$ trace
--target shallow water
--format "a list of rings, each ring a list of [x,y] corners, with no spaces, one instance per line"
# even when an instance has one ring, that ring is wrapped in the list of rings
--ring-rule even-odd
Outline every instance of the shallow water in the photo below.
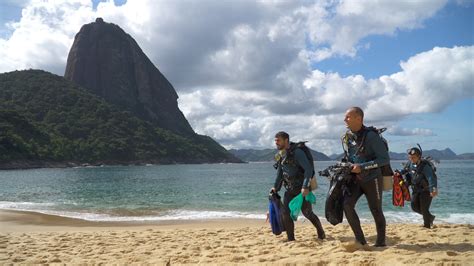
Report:
[[[90,220],[119,221],[152,221],[182,219],[249,218],[264,218],[268,205],[267,195],[276,175],[271,162],[266,163],[140,166],[113,166],[58,169],[43,169],[0,171],[0,209],[26,210]],[[431,210],[438,221],[453,223],[465,223],[474,224],[474,212],[471,206],[474,195],[471,183],[473,179],[474,161],[442,161],[438,168],[438,179],[440,195],[433,202]],[[406,222],[421,223],[421,216],[410,211],[409,204],[402,208],[392,206],[391,192],[384,192],[383,200],[384,212],[388,222]],[[317,203],[313,208],[320,217],[324,216],[324,201],[328,186],[327,178],[318,177],[319,188],[316,192]],[[363,196],[357,206],[358,211],[362,221],[373,221]],[[333,162],[316,162],[316,171],[321,170]],[[401,161],[393,161],[393,169],[401,167]]]

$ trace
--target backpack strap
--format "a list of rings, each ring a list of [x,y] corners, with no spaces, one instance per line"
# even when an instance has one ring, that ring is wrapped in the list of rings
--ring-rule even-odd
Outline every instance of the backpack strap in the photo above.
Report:
[[[371,127],[368,127],[370,128],[364,126],[361,130],[363,130],[362,135],[362,139],[360,143],[357,147],[356,154],[360,154],[359,153],[363,146],[367,135],[370,130],[376,131],[375,128]],[[345,159],[349,159],[348,153],[349,141],[349,131],[345,131],[347,132],[343,135],[341,140],[342,140],[343,147]]]
[[[425,161],[427,160],[421,159],[420,158],[420,163],[417,168],[417,172],[416,170],[417,175],[422,174],[423,176],[423,172],[424,168],[428,162]]]
[[[277,162],[272,166],[276,169],[278,169],[278,168],[281,164],[283,158],[280,156],[278,160],[279,161],[275,161]]]
[[[293,166],[295,158],[294,153],[297,147],[297,144],[293,142],[290,142],[290,146],[286,153],[286,155],[278,162],[281,164],[285,163],[292,164]]]
[[[302,142],[297,143],[297,148],[301,149],[304,153],[309,163],[311,168],[312,168],[312,175],[314,178],[315,174],[314,163],[314,159],[309,148],[305,145],[306,141],[302,141]]]
[[[295,161],[295,153],[297,149],[299,149],[304,153],[306,158],[309,162],[313,172],[312,175],[313,176],[315,175],[314,164],[311,154],[308,155],[307,152],[310,152],[308,147],[305,145],[306,141],[302,141],[300,142],[294,143],[290,143],[290,149],[289,149],[287,154],[287,158],[290,158],[290,161],[296,164]],[[301,167],[299,165],[298,167],[301,172],[303,172]]]
[[[344,156],[342,160],[346,162],[350,161],[349,160],[348,151],[348,142],[349,144],[348,136],[348,132],[346,132],[341,138],[341,144],[344,152]]]
[[[356,153],[360,153],[359,152],[364,144],[369,131],[374,128],[370,127],[370,128],[365,127],[363,128],[362,139],[360,145],[359,145],[357,150]]]

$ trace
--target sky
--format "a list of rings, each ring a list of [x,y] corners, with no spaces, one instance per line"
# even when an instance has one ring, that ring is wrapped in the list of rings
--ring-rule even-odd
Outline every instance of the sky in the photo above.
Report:
[[[75,35],[83,25],[92,22],[98,17],[120,26],[135,39],[150,59],[174,86],[179,96],[179,106],[196,132],[211,136],[227,148],[250,148],[259,149],[273,147],[273,136],[277,131],[286,130],[293,140],[306,140],[311,148],[328,154],[341,153],[340,136],[346,131],[343,120],[345,110],[351,106],[359,106],[365,110],[365,124],[389,128],[384,135],[392,151],[402,152],[419,143],[425,149],[444,149],[448,147],[458,154],[474,151],[474,0],[418,0],[385,1],[373,0],[356,1],[330,0],[313,1],[181,0],[177,1],[133,0],[123,1],[57,0],[3,0],[0,6],[0,73],[24,69],[42,69],[58,75],[64,75],[67,56]]]

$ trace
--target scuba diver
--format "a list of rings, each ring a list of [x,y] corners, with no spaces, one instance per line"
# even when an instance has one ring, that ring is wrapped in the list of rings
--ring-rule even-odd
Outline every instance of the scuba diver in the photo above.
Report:
[[[286,191],[284,196],[282,212],[283,220],[283,224],[289,241],[295,241],[294,230],[294,223],[290,215],[290,211],[289,204],[293,198],[302,193],[304,197],[310,193],[310,181],[314,174],[313,167],[309,164],[315,162],[310,162],[304,151],[295,144],[289,142],[289,135],[285,132],[278,132],[275,136],[275,143],[280,155],[281,155],[276,165],[277,171],[276,179],[273,188],[271,189],[271,193],[275,193],[279,191],[284,184]],[[325,239],[325,234],[320,221],[316,214],[312,210],[312,204],[308,201],[304,200],[301,209],[304,216],[315,226],[317,233],[319,239]]]
[[[362,109],[358,107],[351,107],[346,111],[344,120],[348,129],[342,140],[345,156],[344,160],[352,164],[353,182],[348,185],[348,193],[344,193],[343,206],[346,218],[354,233],[357,242],[363,245],[367,244],[363,231],[361,227],[359,218],[355,210],[355,205],[363,193],[367,200],[370,210],[375,221],[377,236],[375,246],[380,247],[386,246],[385,240],[386,230],[386,221],[382,209],[382,194],[383,188],[382,167],[389,165],[390,161],[387,146],[377,132],[373,127],[367,127],[363,124],[364,114]]]
[[[407,151],[409,160],[401,174],[405,174],[408,184],[411,184],[412,189],[411,206],[412,210],[422,215],[424,222],[424,228],[432,228],[435,216],[430,213],[429,209],[433,198],[438,195],[437,184],[437,178],[434,165],[428,160],[422,157],[422,150],[419,145],[419,148],[415,147],[412,148]]]

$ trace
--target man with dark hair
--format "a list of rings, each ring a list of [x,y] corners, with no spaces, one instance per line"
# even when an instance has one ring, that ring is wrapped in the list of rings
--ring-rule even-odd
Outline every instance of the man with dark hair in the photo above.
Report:
[[[289,134],[283,131],[279,131],[281,132],[276,133],[275,138],[279,138],[284,140],[288,140],[289,142]],[[278,150],[280,150],[279,148],[281,147],[277,146]]]
[[[353,180],[348,189],[348,193],[345,193],[343,205],[346,218],[354,233],[357,242],[363,245],[367,243],[361,227],[359,218],[355,210],[355,205],[362,194],[364,194],[368,202],[369,208],[375,220],[377,235],[375,246],[380,247],[385,245],[385,239],[386,223],[382,208],[382,200],[383,180],[381,167],[385,166],[389,164],[389,158],[388,151],[381,137],[374,131],[364,125],[363,120],[364,114],[361,108],[357,107],[351,107],[346,111],[344,120],[348,129],[346,133],[343,137],[343,145],[345,148],[345,160],[353,164],[352,168]]]
[[[284,196],[283,220],[284,226],[286,230],[288,241],[294,241],[294,223],[290,216],[289,204],[291,200],[301,193],[305,196],[310,192],[310,180],[313,175],[313,171],[314,167],[311,167],[310,163],[303,150],[299,148],[292,150],[288,134],[282,131],[277,133],[275,136],[275,143],[280,155],[281,155],[277,165],[277,175],[272,192],[277,193],[281,188],[283,184],[286,189]],[[312,210],[312,204],[304,199],[301,210],[304,216],[314,225],[317,230],[318,238],[323,239],[326,237],[320,221],[316,214]]]

